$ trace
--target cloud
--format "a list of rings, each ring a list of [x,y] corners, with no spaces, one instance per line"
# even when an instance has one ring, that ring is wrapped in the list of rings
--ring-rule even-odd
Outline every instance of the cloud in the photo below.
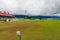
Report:
[[[5,10],[12,13],[13,14],[25,14],[24,11],[27,10],[26,16],[27,15],[48,15],[52,16],[56,15],[59,16],[56,14],[60,14],[59,11],[60,11],[59,7],[60,9],[60,0],[0,0],[0,10],[5,11]]]

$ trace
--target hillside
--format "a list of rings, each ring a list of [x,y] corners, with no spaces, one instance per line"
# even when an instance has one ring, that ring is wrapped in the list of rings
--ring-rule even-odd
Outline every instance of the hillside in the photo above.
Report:
[[[33,16],[21,15],[14,15],[15,17],[20,18],[24,18],[33,19],[37,18],[42,19],[51,18],[56,19],[60,19],[60,16]]]

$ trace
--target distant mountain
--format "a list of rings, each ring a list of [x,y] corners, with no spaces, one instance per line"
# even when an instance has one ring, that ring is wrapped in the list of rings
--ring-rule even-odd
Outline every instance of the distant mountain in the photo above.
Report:
[[[27,16],[25,15],[14,15],[15,17],[20,18],[25,18]]]
[[[41,19],[48,18],[60,19],[60,16],[33,16],[21,15],[13,15],[17,18],[26,18],[30,19],[33,18],[33,19],[37,18]]]

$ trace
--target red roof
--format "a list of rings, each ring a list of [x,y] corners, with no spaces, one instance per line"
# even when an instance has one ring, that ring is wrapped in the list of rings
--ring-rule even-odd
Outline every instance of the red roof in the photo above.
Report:
[[[7,16],[6,10],[5,12],[4,10],[3,16]]]
[[[0,12],[0,16],[2,16],[3,15],[1,11]]]
[[[7,15],[8,16],[12,16],[9,12]]]
[[[5,11],[2,13],[0,10],[0,16],[13,16],[9,13],[8,13]]]

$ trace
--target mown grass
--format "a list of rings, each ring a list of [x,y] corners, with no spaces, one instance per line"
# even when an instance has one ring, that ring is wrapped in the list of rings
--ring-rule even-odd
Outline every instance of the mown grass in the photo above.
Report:
[[[39,20],[35,21],[30,21],[16,22],[11,22],[7,23],[3,22],[5,23],[0,23],[0,40],[19,40],[18,36],[16,34],[17,29],[18,30],[22,31],[22,40],[60,40],[60,20]]]

